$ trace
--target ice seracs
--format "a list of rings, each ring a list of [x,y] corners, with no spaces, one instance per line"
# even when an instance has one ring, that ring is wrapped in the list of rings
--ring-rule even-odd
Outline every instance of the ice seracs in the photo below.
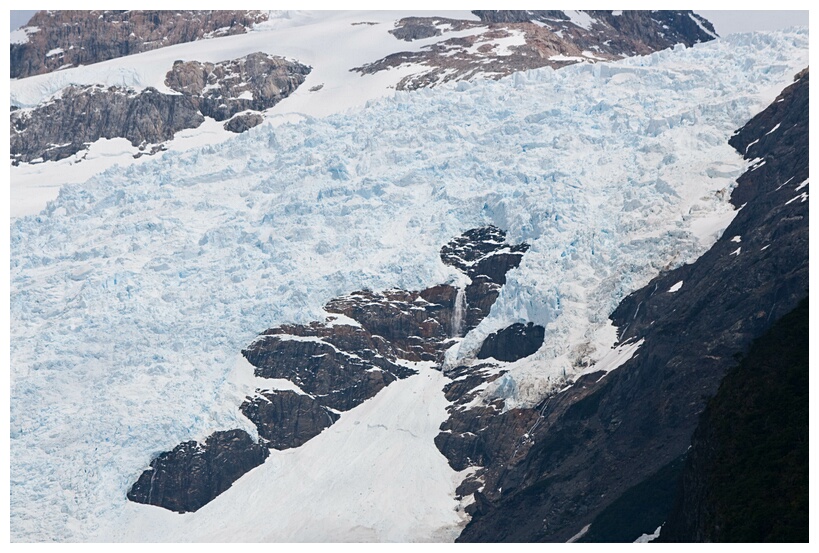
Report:
[[[265,327],[317,319],[329,298],[357,289],[383,290],[394,285],[410,290],[454,280],[453,271],[438,260],[439,245],[466,229],[491,223],[508,231],[510,240],[532,244],[518,270],[511,272],[488,318],[461,340],[456,357],[474,355],[487,335],[517,322],[530,321],[547,328],[543,347],[508,375],[522,405],[534,404],[567,374],[575,373],[578,346],[599,362],[617,339],[606,328],[607,318],[620,299],[663,269],[696,259],[721,234],[735,210],[726,201],[734,180],[705,168],[741,163],[726,139],[808,63],[808,31],[739,35],[699,46],[619,62],[530,72],[505,80],[399,94],[357,112],[272,128],[259,126],[227,142],[104,173],[81,185],[67,185],[41,215],[17,218],[11,225],[10,310],[11,365],[10,411],[11,539],[87,541],[125,516],[144,532],[105,535],[105,539],[158,540],[167,527],[125,504],[124,490],[145,467],[145,452],[158,452],[224,428],[254,429],[238,410],[230,380],[237,352]],[[425,449],[429,497],[422,525],[394,534],[400,539],[433,539],[459,522],[450,495],[454,471]],[[368,485],[383,491],[408,480],[386,478],[375,482],[356,465],[325,466],[322,482],[356,482],[331,492],[348,506]],[[189,534],[213,539],[253,535],[242,512],[223,506],[217,515],[225,535]],[[400,382],[435,408],[418,426],[437,429],[445,401],[416,383],[424,374]],[[305,477],[287,476],[266,464],[250,474],[271,470],[251,485],[254,501],[266,506],[261,480],[303,483]],[[414,458],[384,452],[394,475],[413,468]],[[391,505],[373,503],[384,528],[391,527]],[[668,122],[653,135],[645,133],[652,120]],[[347,180],[332,178],[342,159]],[[708,232],[697,234],[698,221],[708,221]],[[362,442],[381,444],[368,435]]]

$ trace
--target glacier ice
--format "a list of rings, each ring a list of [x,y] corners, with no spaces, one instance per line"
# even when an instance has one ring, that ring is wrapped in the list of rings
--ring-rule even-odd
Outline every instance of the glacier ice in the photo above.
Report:
[[[326,300],[357,289],[417,289],[459,278],[437,258],[439,246],[466,229],[491,223],[508,231],[509,240],[532,244],[519,269],[511,272],[491,315],[461,341],[456,355],[469,356],[488,333],[513,323],[531,321],[547,327],[545,345],[503,382],[523,405],[537,401],[553,376],[573,371],[574,345],[589,343],[601,358],[611,344],[607,316],[622,298],[661,270],[692,260],[705,251],[730,220],[729,192],[746,164],[727,143],[730,134],[772,99],[808,61],[808,31],[735,35],[706,44],[610,63],[531,71],[498,81],[466,83],[396,95],[359,111],[272,128],[265,124],[226,142],[125,168],[115,167],[81,185],[66,185],[42,213],[12,221],[10,232],[10,523],[12,540],[87,540],[124,513],[126,490],[154,454],[225,428],[254,429],[238,410],[249,379],[235,377],[235,354],[265,328],[288,322],[304,323],[321,317]],[[701,220],[709,220],[709,233],[695,231]],[[379,484],[390,494],[388,478]]]

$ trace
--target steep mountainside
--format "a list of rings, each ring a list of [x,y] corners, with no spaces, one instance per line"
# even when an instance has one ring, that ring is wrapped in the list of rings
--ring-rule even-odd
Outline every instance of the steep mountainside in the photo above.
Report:
[[[709,401],[694,435],[683,474],[681,492],[674,510],[661,529],[660,542],[809,542],[808,449],[809,385],[809,308],[806,299],[792,312],[780,319],[773,327],[754,343],[739,365],[727,374],[715,396]]]
[[[739,179],[730,201],[740,210],[716,244],[697,261],[658,276],[645,287],[627,296],[612,315],[621,342],[644,341],[637,355],[610,375],[590,374],[540,405],[542,420],[529,437],[533,443],[527,453],[498,468],[487,484],[479,507],[460,539],[464,541],[566,541],[594,521],[612,502],[685,452],[707,398],[714,394],[723,376],[752,341],[798,304],[808,293],[808,73],[806,69],[770,106],[737,132],[730,142],[753,163]],[[633,527],[632,539],[654,532],[656,527]],[[610,537],[597,535],[604,542]]]
[[[267,12],[222,10],[190,11],[97,10],[85,11],[38,11],[25,27],[15,32],[12,37],[10,67],[12,80],[75,66],[85,65],[186,42],[244,33],[255,24],[267,20]]]

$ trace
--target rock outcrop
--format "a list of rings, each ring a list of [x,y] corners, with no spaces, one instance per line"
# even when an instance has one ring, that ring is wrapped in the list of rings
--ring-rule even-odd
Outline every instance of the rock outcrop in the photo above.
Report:
[[[708,397],[714,395],[723,377],[754,340],[798,305],[808,292],[808,73],[803,71],[770,107],[746,124],[730,143],[748,158],[758,160],[739,179],[731,201],[739,210],[721,238],[697,261],[661,275],[625,299],[612,315],[621,341],[645,339],[635,356],[601,380],[600,374],[584,375],[570,387],[539,405],[540,421],[530,429],[527,445],[501,465],[489,467],[475,512],[459,541],[565,541],[579,533],[613,503],[680,457],[687,449]],[[629,529],[631,540],[654,532],[657,527],[633,524]],[[597,539],[608,541],[612,537],[597,533]]]
[[[517,323],[490,335],[485,340],[477,355],[479,359],[493,358],[499,361],[511,362],[528,356],[536,352],[544,342],[545,328],[539,325]]]
[[[264,118],[261,114],[254,112],[248,113],[241,113],[234,116],[232,118],[225,122],[223,126],[225,130],[239,134],[262,123]]]
[[[11,132],[10,151],[13,162],[54,161],[69,157],[87,148],[89,144],[101,139],[125,138],[134,146],[144,146],[170,140],[178,130],[198,127],[205,119],[188,96],[162,94],[152,87],[140,92],[118,87],[86,86],[70,86],[62,91],[61,97],[31,110],[19,110],[11,112]]]
[[[257,428],[260,436],[268,447],[281,450],[300,446],[334,423],[340,416],[323,406],[312,397],[289,390],[262,391],[242,404],[240,408],[242,412]]]
[[[288,96],[303,82],[310,70],[307,66],[257,51],[242,58],[216,63],[189,62],[176,61],[166,76],[165,83],[169,88],[190,97],[196,108],[204,115],[219,121],[225,120],[240,112],[248,110],[262,111],[272,107],[284,98]]]
[[[240,132],[261,123],[263,116],[255,111],[268,109],[289,95],[305,80],[310,68],[299,63],[258,52],[244,57],[215,64],[194,62],[176,62],[166,77],[166,85],[181,94],[164,94],[150,87],[140,92],[120,87],[84,86],[69,86],[56,98],[35,108],[11,111],[10,151],[13,162],[54,161],[74,155],[101,138],[123,138],[143,150],[148,146],[170,140],[178,130],[198,127],[206,116],[222,121],[240,113],[225,124],[229,131]]]
[[[230,487],[233,482],[250,470],[263,463],[269,454],[269,449],[254,441],[245,431],[231,430],[212,434],[202,445],[195,441],[184,442],[169,452],[162,453],[151,462],[150,466],[133,485],[126,496],[132,501],[159,506],[176,512],[189,512],[197,510]]]
[[[268,19],[268,13],[260,11],[219,10],[184,11],[106,10],[77,11],[38,11],[22,31],[26,36],[25,42],[12,42],[10,52],[10,75],[12,79],[51,72],[60,69],[85,65],[185,42],[245,33],[254,25]]]
[[[441,249],[442,262],[452,265],[483,285],[469,293],[444,283],[418,292],[395,289],[378,292],[362,290],[334,299],[326,304],[327,320],[306,325],[283,325],[267,330],[242,351],[257,377],[270,379],[271,389],[259,389],[240,406],[242,413],[257,427],[260,439],[258,447],[286,449],[300,446],[337,421],[340,413],[356,407],[394,381],[416,374],[411,363],[425,360],[442,364],[444,353],[462,333],[463,318],[470,312],[469,324],[476,326],[486,315],[509,271],[518,266],[528,244],[507,244],[504,231],[492,226],[467,231]],[[230,486],[220,484],[240,477],[238,468],[254,468],[248,463],[238,463],[229,478],[219,476],[220,486],[213,485],[215,470],[199,469],[200,459],[224,433],[215,433],[203,447],[191,441],[159,456],[134,484],[127,498],[183,512],[197,509]],[[489,437],[466,450],[460,441],[435,440],[439,447],[451,456],[451,464],[468,466],[474,459],[483,462],[506,448],[514,433]],[[447,399],[464,401],[470,391],[458,381],[446,389]],[[469,367],[468,383],[492,379],[477,367]],[[513,413],[499,418],[510,419],[518,426],[529,423],[529,412],[522,418]],[[494,425],[495,406],[488,407],[484,417]],[[275,389],[279,378],[290,381],[286,389]],[[454,421],[450,423],[461,438],[465,435]],[[233,430],[231,435],[246,435],[241,430]],[[473,426],[483,421],[465,421]]]
[[[444,39],[415,52],[396,52],[377,61],[352,69],[364,75],[416,63],[424,68],[403,78],[395,88],[402,90],[410,90],[456,80],[467,80],[479,74],[485,77],[500,78],[515,72],[547,66],[558,68],[574,63],[613,60],[629,56],[647,54],[682,43],[688,46],[713,39],[717,36],[710,22],[690,11],[604,11],[566,12],[554,10],[536,11],[475,11],[480,21],[459,20],[436,17],[413,17],[400,20],[390,32],[399,40],[408,41],[440,36]],[[447,32],[474,30],[473,34],[446,39]]]

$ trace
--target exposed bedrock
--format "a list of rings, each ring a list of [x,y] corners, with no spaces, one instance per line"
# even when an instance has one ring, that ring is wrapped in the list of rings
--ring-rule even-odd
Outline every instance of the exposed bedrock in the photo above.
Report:
[[[56,10],[37,12],[23,29],[26,35],[25,42],[12,42],[10,52],[10,78],[21,78],[81,65],[86,65],[163,47],[197,40],[246,33],[254,24],[268,20],[268,13],[261,11],[220,10],[155,10]]]
[[[518,360],[533,354],[539,349],[543,342],[545,331],[544,327],[530,323],[526,325],[517,323],[489,335],[484,341],[477,355],[479,359],[493,358],[502,361],[510,362]]]
[[[218,63],[176,62],[166,77],[166,84],[180,94],[164,94],[150,87],[138,92],[130,88],[93,86],[70,86],[62,90],[60,96],[31,109],[16,109],[10,113],[10,154],[14,163],[38,161],[56,161],[76,154],[101,138],[125,138],[134,146],[144,147],[170,140],[180,130],[198,127],[208,116],[220,122],[229,118],[224,127],[231,132],[242,132],[261,123],[264,118],[259,112],[274,106],[303,83],[311,68],[296,62],[258,52],[241,58]]]
[[[253,468],[263,463],[269,454],[269,449],[253,441],[247,433],[241,430],[214,432],[202,445],[195,441],[184,442],[169,452],[163,453],[151,461],[150,468],[144,471],[126,496],[132,501],[159,506],[179,513],[196,511],[231,486],[234,481]]]
[[[441,259],[482,283],[469,292],[444,283],[419,291],[392,289],[381,292],[362,290],[334,299],[326,304],[327,320],[303,325],[285,324],[267,330],[242,351],[257,377],[271,379],[271,389],[258,389],[239,407],[244,415],[257,427],[261,443],[252,447],[284,449],[301,446],[333,424],[342,412],[356,407],[394,381],[416,374],[410,362],[427,361],[442,362],[444,351],[456,342],[452,339],[462,333],[461,322],[474,327],[486,316],[509,270],[518,266],[527,244],[506,244],[505,233],[493,226],[470,230],[441,249]],[[188,442],[156,458],[127,495],[133,501],[153,504],[177,511],[195,510],[229,486],[215,486],[213,471],[198,468],[209,446]],[[507,447],[512,432],[481,436],[477,443],[466,446],[460,443],[483,421],[452,419],[453,440],[436,439],[442,451],[453,450],[451,463],[467,465],[475,460],[493,459]],[[519,429],[529,423],[530,414],[513,412],[492,419],[496,406],[489,406],[485,419],[495,427],[499,424]],[[466,382],[478,384],[501,375],[481,372],[479,367],[472,367]],[[469,390],[462,389],[463,380],[451,383],[445,390],[448,398],[465,398]],[[230,473],[232,481],[239,477],[240,469],[250,470],[254,465],[243,463]],[[291,382],[285,389],[275,389],[278,378]],[[467,320],[458,321],[468,310],[471,314]]]
[[[298,447],[331,425],[338,419],[339,415],[324,407],[312,397],[289,390],[260,391],[256,396],[245,401],[240,408],[242,412],[257,428],[260,436],[269,447],[280,450]]]

